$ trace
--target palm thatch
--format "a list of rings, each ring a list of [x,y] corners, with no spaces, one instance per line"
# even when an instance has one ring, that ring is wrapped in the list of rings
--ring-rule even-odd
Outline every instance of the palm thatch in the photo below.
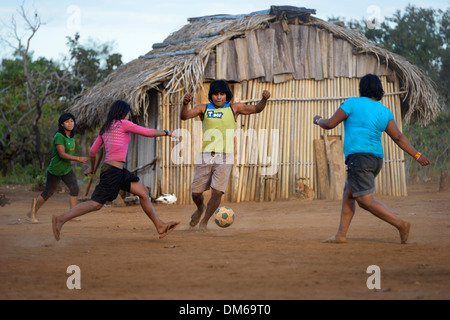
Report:
[[[69,110],[76,115],[81,129],[93,129],[99,126],[105,118],[108,108],[114,100],[123,99],[131,103],[135,115],[146,115],[149,104],[147,92],[151,89],[163,89],[164,93],[169,95],[180,91],[195,92],[201,88],[205,80],[205,70],[212,54],[217,46],[229,40],[243,36],[250,31],[263,30],[273,23],[280,22],[284,25],[295,19],[298,24],[326,30],[336,38],[344,39],[354,47],[353,53],[375,55],[379,62],[387,65],[399,78],[402,89],[406,94],[402,102],[402,114],[406,122],[419,120],[425,124],[433,119],[440,111],[438,96],[431,81],[416,67],[401,57],[371,43],[362,33],[332,24],[311,16],[315,11],[296,7],[293,15],[289,15],[290,10],[282,10],[278,7],[272,7],[271,10],[243,16],[225,16],[190,19],[190,23],[171,35],[161,44],[156,44],[150,52],[120,67],[101,82],[83,94]]]

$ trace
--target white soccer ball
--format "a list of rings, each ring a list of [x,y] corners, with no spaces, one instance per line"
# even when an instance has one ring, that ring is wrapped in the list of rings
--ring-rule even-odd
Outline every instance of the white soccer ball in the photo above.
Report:
[[[224,206],[217,209],[214,214],[215,216],[215,222],[218,226],[222,228],[226,228],[232,225],[235,219],[235,215],[233,210],[228,207]]]

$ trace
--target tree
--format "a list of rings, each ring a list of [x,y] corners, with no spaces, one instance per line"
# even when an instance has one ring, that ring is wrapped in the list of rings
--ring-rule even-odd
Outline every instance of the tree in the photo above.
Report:
[[[6,26],[9,31],[8,36],[2,40],[15,51],[12,59],[3,59],[0,66],[0,161],[3,176],[18,162],[23,166],[36,163],[42,171],[45,166],[45,159],[51,152],[51,140],[56,130],[56,123],[59,116],[83,90],[94,85],[122,64],[121,55],[117,53],[111,54],[112,45],[108,43],[98,44],[91,42],[90,46],[81,45],[79,41],[80,37],[77,33],[73,39],[69,38],[68,44],[70,57],[69,62],[65,65],[40,57],[35,59],[30,51],[30,43],[43,24],[36,10],[33,14],[27,13],[23,3],[18,9],[19,25],[17,21],[17,15],[12,17],[10,23]]]
[[[76,33],[73,38],[67,36],[67,44],[69,48],[70,60],[70,68],[73,76],[78,80],[77,82],[76,91],[80,92],[85,89],[93,86],[104,78],[118,67],[123,64],[122,59],[122,55],[117,53],[110,54],[112,48],[112,44],[108,43],[99,44],[90,42],[92,43],[83,46],[80,42],[80,37],[79,33]]]
[[[449,109],[450,97],[450,77],[449,73],[450,65],[450,7],[445,11],[439,10],[419,8],[408,4],[404,12],[398,11],[391,17],[386,17],[379,29],[369,28],[365,21],[353,21],[347,22],[343,19],[334,17],[329,19],[330,22],[343,21],[348,28],[361,30],[369,40],[382,46],[388,50],[401,55],[424,71],[433,81],[439,94],[443,112],[431,123],[425,128],[414,123],[403,125],[404,131],[413,145],[427,154],[433,160],[433,164],[430,168],[436,171],[449,169],[450,147]],[[406,167],[410,174],[416,174],[419,169],[413,164],[414,160],[408,157],[406,161]],[[421,172],[426,172],[427,168]]]
[[[39,59],[33,63],[30,52],[30,43],[42,24],[39,14],[35,10],[34,14],[27,14],[23,3],[18,10],[19,17],[22,21],[25,30],[25,34],[19,34],[19,28],[14,15],[11,19],[10,30],[11,37],[13,42],[9,39],[4,40],[15,50],[15,55],[21,59],[23,76],[26,94],[25,96],[28,109],[26,113],[33,118],[32,125],[33,133],[35,140],[35,155],[39,163],[39,168],[44,169],[44,154],[41,150],[41,140],[40,121],[43,111],[43,107],[50,96],[66,91],[67,88],[71,86],[71,78],[66,70],[60,70],[56,64],[44,58]],[[32,63],[34,68],[31,67]]]
[[[449,76],[448,71],[450,67],[450,49],[448,45],[450,38],[450,7],[445,11],[428,8],[419,8],[412,5],[408,5],[403,12],[399,10],[391,17],[385,17],[385,21],[381,23],[380,28],[369,28],[365,21],[357,21],[353,20],[347,23],[344,19],[334,17],[329,19],[329,22],[344,21],[348,28],[362,31],[369,40],[375,43],[380,44],[386,49],[404,57],[413,64],[420,68],[434,81],[442,99],[442,104],[447,108],[450,102],[449,91]]]
[[[23,62],[21,57],[17,55],[12,59],[2,59],[0,66],[0,147],[1,152],[0,157],[1,162],[2,174],[5,175],[9,168],[13,169],[15,163],[19,163],[23,166],[34,162],[36,150],[35,146],[36,140],[34,139],[35,133],[36,108],[33,98],[28,94],[29,90],[23,67]],[[58,96],[53,95],[48,97],[42,106],[38,126],[39,126],[41,145],[45,147],[41,153],[44,155],[48,153],[45,146],[49,145],[50,136],[50,132],[54,131],[55,123],[54,114],[58,114],[67,107],[67,103]],[[53,63],[44,58],[33,60],[31,56],[27,65],[30,72],[35,73],[41,72],[49,68]]]

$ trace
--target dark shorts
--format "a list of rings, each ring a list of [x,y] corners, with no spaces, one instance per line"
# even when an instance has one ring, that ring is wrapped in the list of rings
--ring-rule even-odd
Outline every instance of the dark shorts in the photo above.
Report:
[[[60,181],[62,180],[68,188],[71,196],[78,196],[79,192],[79,188],[76,176],[72,169],[69,173],[63,176],[58,176],[54,175],[47,171],[47,179],[44,191],[40,194],[42,198],[47,201],[54,193]]]
[[[108,201],[112,201],[116,199],[120,191],[123,190],[130,193],[131,182],[138,182],[139,178],[124,168],[120,169],[105,163],[101,168],[100,181],[96,187],[92,195],[91,200],[99,203],[104,204]]]
[[[346,161],[347,167],[347,183],[350,187],[354,198],[366,195],[375,192],[375,178],[379,173],[382,167],[383,159],[379,158],[372,154],[364,153],[359,153],[357,154],[353,154],[348,156]]]

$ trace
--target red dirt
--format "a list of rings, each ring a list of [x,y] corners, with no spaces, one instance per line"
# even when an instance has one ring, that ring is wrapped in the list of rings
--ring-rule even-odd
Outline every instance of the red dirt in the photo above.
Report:
[[[164,220],[180,220],[182,225],[164,239],[159,240],[156,230],[138,205],[121,208],[109,207],[69,222],[63,227],[59,243],[54,239],[51,228],[51,216],[68,210],[69,195],[55,194],[38,213],[39,224],[29,224],[24,221],[33,196],[39,194],[17,188],[0,188],[0,192],[10,199],[10,204],[0,208],[0,276],[1,282],[0,299],[77,299],[228,300],[371,299],[450,299],[450,192],[439,193],[437,183],[425,183],[420,185],[409,185],[407,197],[376,197],[402,218],[413,223],[408,244],[401,245],[397,230],[358,207],[349,232],[347,244],[328,244],[321,241],[335,234],[339,223],[340,201],[311,201],[299,200],[265,203],[228,203],[236,213],[236,223],[227,229],[219,229],[211,219],[209,232],[205,233],[189,230],[188,222],[195,206],[155,205],[158,215]],[[68,290],[66,283],[68,277],[67,268],[72,265],[80,266],[81,273],[81,290]],[[370,265],[380,266],[382,290],[368,290],[366,283],[371,274],[366,273]]]

